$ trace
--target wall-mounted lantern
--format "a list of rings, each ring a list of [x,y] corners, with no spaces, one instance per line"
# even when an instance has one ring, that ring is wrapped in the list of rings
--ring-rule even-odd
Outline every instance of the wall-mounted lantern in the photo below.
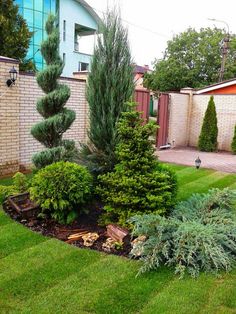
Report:
[[[10,79],[7,80],[6,83],[8,87],[13,86],[11,85],[15,85],[15,80],[16,82],[18,72],[17,71],[14,67],[14,66],[10,69],[9,73],[10,75]]]
[[[195,163],[196,169],[199,169],[201,165],[201,161],[199,157],[195,160]]]

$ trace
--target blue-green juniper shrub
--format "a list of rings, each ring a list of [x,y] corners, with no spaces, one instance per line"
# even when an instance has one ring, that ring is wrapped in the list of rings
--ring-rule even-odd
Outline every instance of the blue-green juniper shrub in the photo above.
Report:
[[[236,196],[235,192],[228,189],[221,190],[217,189],[213,189],[206,194],[195,194],[186,201],[180,202],[167,218],[159,215],[154,214],[131,217],[131,223],[134,224],[133,235],[137,237],[141,235],[145,237],[145,241],[140,241],[135,248],[131,251],[131,255],[135,256],[140,255],[143,262],[140,272],[143,272],[159,268],[162,264],[176,268],[174,272],[182,277],[187,273],[194,277],[198,276],[200,271],[213,272],[218,272],[221,270],[230,271],[235,264],[236,260],[236,227],[235,206]]]

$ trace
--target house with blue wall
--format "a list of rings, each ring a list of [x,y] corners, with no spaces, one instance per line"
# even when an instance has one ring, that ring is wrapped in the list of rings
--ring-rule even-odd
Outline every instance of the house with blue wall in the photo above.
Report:
[[[86,41],[90,47],[93,45],[95,35],[101,22],[100,18],[92,8],[83,0],[15,0],[15,2],[19,7],[19,11],[26,20],[30,30],[33,34],[27,56],[28,59],[33,59],[38,70],[41,70],[45,65],[45,63],[40,52],[40,42],[46,38],[46,34],[44,28],[49,13],[55,14],[58,18],[58,25],[60,33],[60,54],[65,63],[63,74],[63,76],[72,77],[74,72],[88,71],[90,66],[92,56],[90,48],[89,54],[86,48]]]

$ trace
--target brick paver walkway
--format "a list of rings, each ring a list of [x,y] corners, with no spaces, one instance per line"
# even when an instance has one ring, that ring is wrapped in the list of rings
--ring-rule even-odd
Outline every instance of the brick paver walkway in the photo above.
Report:
[[[191,166],[195,166],[195,159],[199,156],[202,162],[201,167],[205,168],[214,169],[219,171],[232,173],[236,173],[236,155],[232,155],[231,153],[226,152],[210,153],[204,152],[200,152],[193,148],[175,148],[177,149],[160,150],[156,152],[156,153],[161,161]]]

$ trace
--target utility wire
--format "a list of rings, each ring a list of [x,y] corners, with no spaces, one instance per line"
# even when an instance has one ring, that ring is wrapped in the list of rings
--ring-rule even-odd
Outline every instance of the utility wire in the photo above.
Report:
[[[166,35],[152,30],[143,26],[136,24],[122,18],[120,19],[127,24],[128,24],[137,28],[143,29],[144,31],[149,32],[160,37],[168,38],[170,37]],[[107,12],[102,11],[91,6],[84,3],[82,3],[80,4],[88,9],[92,9],[91,8],[95,11],[96,11],[105,15],[107,15]]]

